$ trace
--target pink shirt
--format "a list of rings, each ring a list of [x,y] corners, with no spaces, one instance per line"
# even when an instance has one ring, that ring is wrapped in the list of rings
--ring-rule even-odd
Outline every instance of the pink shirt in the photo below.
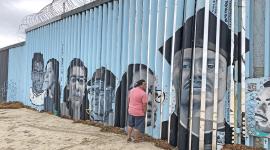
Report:
[[[128,98],[129,104],[128,111],[130,115],[137,116],[145,116],[143,106],[147,104],[147,100],[148,98],[147,94],[144,90],[139,87],[138,87],[131,89],[129,92]]]

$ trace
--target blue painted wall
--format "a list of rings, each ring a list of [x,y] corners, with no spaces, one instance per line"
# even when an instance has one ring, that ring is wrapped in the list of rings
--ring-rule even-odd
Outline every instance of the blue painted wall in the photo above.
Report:
[[[194,148],[198,148],[200,138],[196,132],[200,127],[195,124],[191,127],[188,118],[189,112],[194,112],[193,120],[196,124],[196,112],[188,107],[186,117],[188,124],[184,123],[180,108],[184,105],[185,101],[190,102],[190,97],[183,97],[184,83],[188,80],[196,80],[196,76],[191,72],[193,67],[195,72],[201,70],[201,66],[192,66],[192,53],[197,57],[203,48],[203,41],[207,40],[209,53],[215,52],[216,36],[216,22],[220,20],[220,61],[223,57],[225,62],[223,69],[225,74],[223,79],[218,73],[220,83],[225,82],[220,94],[225,96],[218,100],[222,106],[218,105],[217,120],[221,120],[218,126],[218,138],[224,138],[216,145],[233,142],[230,127],[235,125],[236,119],[228,111],[235,109],[230,100],[230,88],[240,83],[239,75],[241,74],[238,63],[241,59],[239,52],[241,43],[238,39],[241,32],[239,14],[242,10],[234,5],[231,0],[222,0],[219,7],[217,0],[209,0],[209,19],[208,39],[203,39],[204,29],[205,0],[114,0],[95,7],[67,16],[45,25],[27,31],[25,45],[9,49],[8,78],[8,86],[7,100],[12,101],[20,101],[27,105],[37,109],[48,111],[60,116],[69,116],[75,120],[82,119],[88,119],[110,125],[118,126],[123,128],[127,127],[127,93],[134,85],[137,80],[144,78],[147,82],[147,92],[149,97],[145,133],[155,138],[168,140],[169,143],[175,146],[180,144],[184,150],[189,146],[188,140],[192,139]],[[218,67],[207,61],[207,74],[201,74],[200,77],[213,75],[211,71]],[[205,137],[210,139],[203,144],[207,147],[212,146],[212,133],[205,129]],[[214,87],[210,87],[206,100],[213,102]],[[249,47],[247,45],[246,68],[250,68],[251,64],[250,55]],[[249,22],[247,21],[246,40],[248,45],[251,31]],[[188,128],[192,128],[194,138],[188,138]],[[206,118],[213,115],[213,109],[206,110]],[[185,68],[190,71],[186,80],[184,72]],[[234,26],[232,26],[232,8],[234,8]],[[266,35],[267,42],[265,47],[269,47],[269,35]],[[41,67],[34,63],[41,58]],[[220,18],[217,18],[217,10],[220,6]],[[196,97],[191,105],[196,109]],[[205,84],[213,85],[208,77]],[[188,89],[188,93],[197,89],[193,87]],[[211,118],[210,122],[209,129],[213,127],[213,122]],[[49,63],[53,57],[57,63]],[[266,68],[264,73],[268,74],[270,67]],[[249,78],[250,70],[246,69],[246,74]],[[247,19],[250,20],[250,13],[246,13]],[[185,62],[185,57],[189,57],[189,63]],[[230,85],[232,80],[237,81],[234,85]],[[231,41],[234,41],[234,47],[230,47]],[[196,59],[193,63],[202,65]],[[32,100],[30,90],[41,88],[32,92]],[[246,7],[248,12],[253,7]],[[247,1],[247,6],[251,5],[250,1]],[[50,75],[50,67],[54,69]],[[234,65],[229,61],[234,59]],[[195,93],[193,97],[200,96]],[[210,54],[205,59],[209,60]],[[269,18],[265,24],[269,24]]]

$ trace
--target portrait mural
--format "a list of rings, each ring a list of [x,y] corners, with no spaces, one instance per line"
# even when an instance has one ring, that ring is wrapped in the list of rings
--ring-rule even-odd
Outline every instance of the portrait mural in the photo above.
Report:
[[[64,96],[63,102],[61,105],[61,115],[63,116],[70,117],[74,120],[85,120],[89,118],[89,116],[86,111],[89,107],[89,103],[87,93],[87,68],[82,61],[78,58],[74,58],[70,63],[67,72],[67,80],[66,85],[64,89]]]
[[[123,75],[119,86],[117,89],[116,95],[115,114],[115,126],[124,127],[126,126],[127,104],[127,97],[128,91],[134,87],[136,82],[142,79],[144,79],[147,83],[147,88],[148,97],[147,110],[146,114],[147,118],[146,127],[147,127],[153,130],[153,129],[157,127],[157,115],[159,107],[158,106],[163,100],[165,96],[164,92],[161,92],[161,89],[157,89],[156,82],[156,78],[153,71],[145,65],[143,64],[129,64],[127,72]]]
[[[32,86],[30,89],[30,100],[33,105],[38,106],[43,106],[44,102],[44,98],[46,97],[46,92],[43,88],[44,76],[44,65],[43,54],[39,53],[34,53],[32,60],[32,69],[31,74]]]
[[[56,115],[60,115],[60,92],[59,73],[59,63],[56,59],[52,58],[48,60],[45,69],[45,73],[44,77],[43,88],[46,92],[46,95],[44,99],[44,111],[52,113]]]
[[[270,136],[270,106],[269,108],[270,102],[270,78],[254,78],[250,79],[247,79],[246,82],[247,86],[246,91],[246,121],[248,134],[255,136],[261,137],[265,137],[269,138]]]
[[[95,71],[92,77],[88,82],[87,86],[88,92],[88,97],[90,105],[89,109],[90,119],[90,120],[103,122],[109,124],[113,125],[113,117],[114,110],[113,110],[115,102],[115,89],[116,79],[115,75],[104,67],[101,67]]]
[[[169,143],[175,146],[178,145],[182,150],[189,149],[189,132],[191,132],[191,149],[198,149],[199,143],[200,118],[202,75],[203,47],[203,29],[204,9],[202,9],[197,12],[196,32],[193,31],[195,25],[194,22],[194,16],[188,19],[183,27],[179,28],[175,33],[174,54],[171,53],[172,43],[172,38],[169,38],[166,42],[164,46],[166,50],[166,54],[163,53],[163,47],[159,48],[159,50],[166,58],[167,62],[171,64],[173,68],[172,81],[172,97],[175,97],[170,104],[175,104],[175,107],[169,106],[175,110],[170,110],[171,117],[170,118],[170,136]],[[211,12],[209,15],[209,28],[213,29],[208,31],[208,36],[207,64],[206,85],[205,112],[205,142],[204,140],[205,149],[211,149],[212,141],[213,119],[214,85],[215,81],[215,68],[218,67],[219,70],[218,75],[218,97],[217,106],[218,104],[217,131],[218,145],[221,145],[227,142],[231,141],[230,137],[225,137],[225,127],[229,127],[228,123],[225,120],[225,110],[224,106],[227,95],[226,89],[227,73],[230,51],[230,44],[228,43],[230,36],[230,31],[227,25],[221,21],[221,29],[219,55],[219,65],[215,66],[216,40],[216,17]],[[192,76],[193,78],[193,90],[192,88],[193,96],[192,125],[192,129],[189,129],[190,106],[191,82]],[[196,35],[195,44],[193,41],[195,33]],[[173,64],[170,63],[173,58]],[[192,69],[194,69],[193,75],[192,74]]]

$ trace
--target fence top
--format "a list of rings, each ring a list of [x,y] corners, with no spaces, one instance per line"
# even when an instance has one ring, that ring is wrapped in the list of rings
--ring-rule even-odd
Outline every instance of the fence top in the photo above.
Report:
[[[18,47],[23,46],[25,45],[25,41],[24,41],[22,42],[21,42],[11,45],[1,48],[0,47],[0,52],[5,50],[9,50],[9,49]]]
[[[96,0],[92,2],[84,5],[80,7],[74,9],[64,13],[58,16],[56,16],[44,22],[39,23],[33,26],[26,29],[25,31],[26,33],[38,28],[49,24],[65,18],[79,13],[93,8],[103,4],[106,3],[114,1],[119,1],[117,0]]]

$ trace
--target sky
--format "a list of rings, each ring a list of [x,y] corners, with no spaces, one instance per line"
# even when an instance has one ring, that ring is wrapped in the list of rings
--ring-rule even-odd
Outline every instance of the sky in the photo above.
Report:
[[[48,4],[52,2],[52,0],[0,0],[0,48],[1,48],[14,44],[24,41],[25,36],[24,32],[19,30],[19,27],[24,17],[31,14],[36,13]]]

